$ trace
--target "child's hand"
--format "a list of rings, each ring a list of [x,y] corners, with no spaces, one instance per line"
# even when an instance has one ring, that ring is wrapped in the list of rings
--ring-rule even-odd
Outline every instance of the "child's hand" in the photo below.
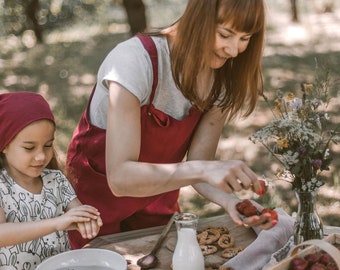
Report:
[[[89,239],[96,237],[100,229],[100,228],[103,224],[102,220],[101,219],[98,215],[96,219],[92,219],[88,222],[80,222],[76,224],[76,230],[78,230],[84,239],[88,238]]]
[[[97,209],[91,206],[87,205],[79,205],[81,206],[77,206],[70,209],[62,215],[56,218],[57,222],[55,228],[59,231],[64,230],[68,230],[79,229],[78,224],[79,223],[87,223],[91,224],[91,220],[92,220],[96,221],[97,225],[94,227],[98,226],[102,226],[97,224],[102,224],[102,221],[100,217],[100,214]],[[89,228],[89,225],[87,226],[88,230],[92,231],[93,230]]]

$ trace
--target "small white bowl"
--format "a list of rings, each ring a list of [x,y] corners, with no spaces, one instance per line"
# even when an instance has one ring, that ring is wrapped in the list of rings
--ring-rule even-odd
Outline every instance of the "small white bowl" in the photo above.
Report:
[[[35,270],[93,270],[95,269],[100,270],[127,270],[127,262],[123,256],[115,252],[106,249],[86,248],[64,252],[59,254],[51,257],[43,261]]]

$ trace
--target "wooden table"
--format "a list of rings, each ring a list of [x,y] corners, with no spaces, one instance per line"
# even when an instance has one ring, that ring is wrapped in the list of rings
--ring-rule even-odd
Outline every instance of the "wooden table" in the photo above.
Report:
[[[128,270],[138,270],[141,268],[136,265],[137,260],[141,257],[150,252],[164,227],[165,226],[159,226],[145,229],[126,232],[102,236],[96,238],[86,245],[87,248],[100,248],[114,251],[124,256],[129,263]],[[241,246],[246,247],[255,240],[256,235],[252,229],[247,229],[242,226],[238,226],[232,221],[228,215],[223,215],[214,217],[199,219],[198,230],[200,230],[208,226],[227,226],[231,234],[235,239],[235,246]],[[172,251],[170,251],[169,247],[173,248],[176,242],[176,237],[177,233],[174,223],[171,229],[164,241],[162,246],[157,255],[160,262],[158,266],[154,269],[171,270]],[[324,226],[324,231],[326,235],[333,233],[340,233],[340,227]],[[218,260],[223,260],[220,256]]]
[[[138,270],[141,268],[136,265],[136,261],[141,257],[150,252],[161,232],[164,226],[160,226],[144,229],[120,233],[97,237],[85,246],[88,248],[101,248],[115,251],[124,256],[130,263],[128,269],[131,270]],[[221,215],[221,216],[199,219],[198,230],[205,228],[208,226],[227,226],[231,234],[235,239],[235,246],[241,246],[245,247],[251,243],[256,237],[256,235],[253,230],[244,228],[243,226],[238,226],[232,221],[228,215]],[[162,246],[157,255],[160,262],[157,267],[152,269],[171,270],[172,251],[170,251],[169,247],[174,247],[177,233],[174,223],[171,229],[164,241]],[[223,260],[221,257],[219,260]]]

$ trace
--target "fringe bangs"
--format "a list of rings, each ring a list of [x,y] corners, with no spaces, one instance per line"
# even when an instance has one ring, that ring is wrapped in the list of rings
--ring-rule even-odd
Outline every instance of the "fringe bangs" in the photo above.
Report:
[[[227,23],[231,22],[233,28],[238,31],[248,33],[255,33],[259,31],[264,28],[264,7],[262,1],[254,0],[237,0],[239,1],[231,0],[221,0],[219,3],[219,12],[217,20],[218,25],[219,24]],[[232,18],[232,21],[229,19]]]

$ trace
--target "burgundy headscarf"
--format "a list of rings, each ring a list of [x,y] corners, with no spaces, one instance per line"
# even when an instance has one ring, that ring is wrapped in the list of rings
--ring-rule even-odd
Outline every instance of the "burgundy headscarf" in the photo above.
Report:
[[[15,92],[11,93],[0,94],[0,151],[1,153],[4,149],[17,134],[24,128],[28,125],[35,121],[45,119],[51,120],[55,125],[55,120],[48,103],[41,95],[31,92]]]

